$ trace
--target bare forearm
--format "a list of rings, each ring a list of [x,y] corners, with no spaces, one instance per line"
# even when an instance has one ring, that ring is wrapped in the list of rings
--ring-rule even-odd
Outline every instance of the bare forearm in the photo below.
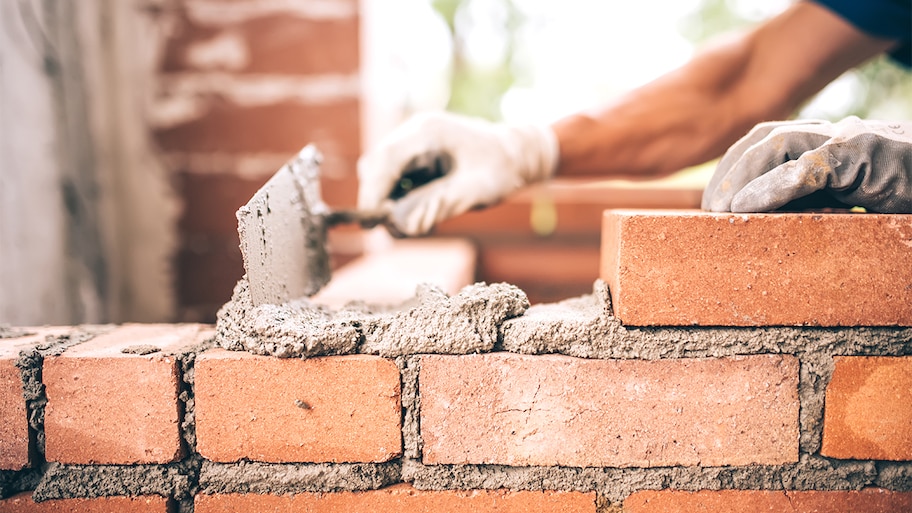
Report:
[[[786,118],[800,104],[844,71],[890,47],[890,42],[871,38],[859,32],[835,15],[815,4],[799,3],[752,31],[705,50],[684,66],[599,109],[568,116],[553,125],[560,147],[559,176],[597,175],[645,177],[660,176],[716,157],[758,122]]]

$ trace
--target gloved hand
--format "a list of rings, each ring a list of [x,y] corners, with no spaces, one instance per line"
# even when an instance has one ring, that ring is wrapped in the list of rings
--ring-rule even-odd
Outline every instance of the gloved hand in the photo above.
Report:
[[[794,121],[762,123],[731,147],[723,157],[703,194],[702,209],[723,212],[762,212],[771,211],[816,191],[823,191],[838,202],[850,206],[860,206],[870,211],[886,213],[912,213],[912,122],[863,121],[856,117],[849,117],[835,123],[820,121]]]
[[[558,145],[553,131],[547,126],[498,124],[448,113],[437,112],[416,115],[395,130],[375,148],[362,156],[358,163],[359,187],[358,208],[364,210],[389,209],[392,228],[408,235],[420,235],[428,232],[436,223],[474,208],[492,205],[522,186],[547,179],[555,173],[558,159]],[[429,167],[435,159],[441,159],[447,168],[444,176],[415,189],[396,201],[390,200],[389,195],[402,176],[417,167]]]

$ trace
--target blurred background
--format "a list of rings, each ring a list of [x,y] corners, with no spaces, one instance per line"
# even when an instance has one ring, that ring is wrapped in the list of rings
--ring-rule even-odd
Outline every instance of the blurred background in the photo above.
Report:
[[[325,156],[323,196],[334,207],[354,206],[357,187],[354,164],[362,151],[415,111],[442,108],[495,120],[545,122],[613,98],[682,64],[710,38],[753,25],[787,7],[786,0],[644,0],[636,3],[584,0],[6,0],[0,6],[0,324],[19,325],[138,321],[212,321],[243,272],[233,213],[292,155],[308,142],[316,143]],[[597,273],[601,210],[611,207],[695,207],[713,167],[710,163],[658,182],[559,182],[530,189],[494,208],[465,215],[441,225],[435,235],[468,237],[478,246],[478,280],[515,282],[537,303],[589,292]],[[795,114],[836,120],[851,114],[886,119],[912,118],[912,77],[883,58],[843,75]],[[366,239],[356,230],[341,227],[330,234],[334,265],[342,265],[365,251]]]

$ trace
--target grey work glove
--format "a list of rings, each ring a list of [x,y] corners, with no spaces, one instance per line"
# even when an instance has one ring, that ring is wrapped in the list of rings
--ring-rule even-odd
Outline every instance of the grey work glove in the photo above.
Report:
[[[440,221],[475,208],[492,205],[523,186],[550,178],[556,170],[559,152],[556,136],[549,127],[536,125],[508,125],[442,112],[416,114],[382,140],[377,146],[362,156],[358,163],[359,187],[358,208],[365,210],[389,210],[392,227],[405,235],[420,235],[428,232]],[[390,199],[389,195],[403,175],[436,159],[442,159],[449,163],[445,175],[411,191],[400,199]]]
[[[849,117],[835,123],[820,121],[793,121],[762,123],[731,147],[722,158],[703,195],[702,209],[720,212],[765,212],[774,210],[817,191],[822,191],[843,205],[863,207],[869,211],[887,213],[912,213],[912,122],[863,121],[856,117]]]

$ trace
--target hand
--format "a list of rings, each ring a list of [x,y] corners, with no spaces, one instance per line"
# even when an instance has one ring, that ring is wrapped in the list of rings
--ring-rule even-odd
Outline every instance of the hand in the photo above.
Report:
[[[764,123],[758,125],[746,136],[732,146],[723,157],[703,194],[702,209],[723,212],[762,212],[771,211],[814,192],[822,191],[843,205],[863,207],[870,211],[888,213],[912,213],[912,122],[863,121],[856,117],[850,117],[836,123],[820,121],[795,121]]]
[[[359,187],[358,208],[363,210],[388,209],[393,228],[407,235],[420,235],[428,232],[436,223],[474,208],[492,205],[522,186],[552,177],[557,166],[558,150],[556,137],[550,128],[543,126],[498,124],[448,113],[426,113],[414,116],[390,134],[374,149],[362,156],[358,163]],[[435,160],[444,164],[445,175],[417,188],[395,201],[388,198],[402,175],[417,168],[432,166]]]

